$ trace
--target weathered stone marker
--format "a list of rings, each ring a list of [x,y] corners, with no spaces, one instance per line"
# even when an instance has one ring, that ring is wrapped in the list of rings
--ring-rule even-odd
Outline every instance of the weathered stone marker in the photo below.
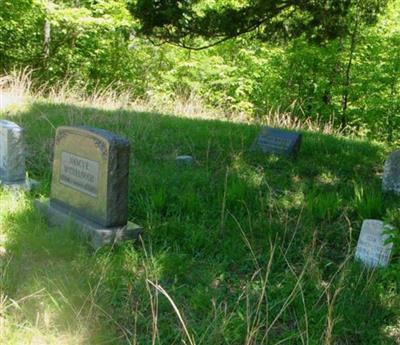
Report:
[[[384,169],[383,179],[382,183],[382,187],[384,191],[393,192],[400,195],[400,151],[393,151],[388,157],[385,162]]]
[[[130,145],[128,140],[113,134],[105,130],[85,127],[65,127],[57,128],[55,141],[53,169],[50,200],[42,202],[37,200],[38,207],[46,213],[51,223],[61,225],[70,219],[86,234],[90,237],[91,243],[95,247],[134,237],[141,231],[140,227],[127,221],[128,213],[128,184]]]
[[[26,179],[25,162],[25,150],[24,129],[13,122],[6,120],[0,120],[0,184],[7,188],[14,189],[20,189],[29,190],[34,181]]]
[[[260,151],[264,153],[270,153],[287,156],[296,155],[300,147],[301,141],[301,134],[296,132],[289,131],[266,127],[264,127],[259,135],[254,142],[251,148],[252,151]]]
[[[366,266],[373,267],[380,267],[387,266],[390,260],[393,243],[385,243],[390,236],[384,232],[393,228],[389,225],[385,225],[381,220],[364,220],[356,249],[355,258],[363,262]]]

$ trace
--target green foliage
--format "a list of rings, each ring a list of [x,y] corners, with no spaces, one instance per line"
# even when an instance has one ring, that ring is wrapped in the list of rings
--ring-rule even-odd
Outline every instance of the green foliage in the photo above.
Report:
[[[398,336],[399,294],[399,223],[398,196],[382,195],[379,175],[386,150],[400,142],[400,108],[399,85],[400,53],[399,0],[393,0],[379,17],[369,1],[350,2],[356,7],[340,8],[342,2],[302,1],[313,6],[290,17],[286,11],[270,27],[277,39],[292,38],[282,45],[266,43],[267,26],[203,51],[191,51],[168,45],[156,45],[137,35],[140,25],[129,13],[124,0],[78,1],[0,0],[0,70],[5,74],[28,67],[33,70],[34,86],[42,90],[65,83],[88,94],[106,88],[127,92],[132,99],[170,101],[199,99],[208,107],[262,121],[275,110],[303,120],[311,119],[341,127],[345,132],[390,143],[384,147],[369,141],[352,140],[306,132],[298,161],[274,157],[253,157],[246,151],[260,128],[248,125],[187,119],[119,110],[107,112],[97,109],[47,103],[30,104],[25,112],[9,114],[27,130],[29,172],[42,183],[40,193],[48,196],[50,185],[51,142],[55,127],[64,124],[84,124],[105,128],[128,137],[133,143],[134,158],[129,195],[129,217],[148,229],[143,245],[127,245],[92,253],[71,233],[51,233],[32,205],[33,195],[18,199],[1,191],[0,196],[0,249],[0,324],[7,330],[0,333],[0,343],[64,343],[69,344],[92,343],[172,344],[181,341],[175,313],[166,299],[148,284],[147,279],[158,283],[168,291],[183,314],[191,333],[199,344],[287,343],[292,344],[307,343],[392,344]],[[185,22],[212,20],[209,30],[197,34],[207,37],[219,30],[223,36],[236,35],[245,17],[236,17],[246,9],[248,1],[225,0],[201,2],[205,6],[191,7],[194,2],[157,2],[168,5],[183,4],[158,18],[152,11],[148,21],[173,21],[181,16]],[[363,218],[384,218],[394,226],[393,239],[396,251],[390,268],[369,273],[350,259]],[[196,156],[197,167],[178,169],[172,160],[178,152]],[[333,16],[323,17],[319,12],[325,2],[338,7]],[[309,20],[308,13],[315,13],[311,30],[300,36]],[[48,55],[45,48],[44,25],[50,26]],[[186,43],[213,44],[212,39],[189,39]],[[340,26],[340,37],[330,40],[329,30]],[[175,31],[173,39],[180,39],[187,31]],[[188,10],[200,18],[183,18]],[[284,23],[290,30],[278,38]],[[263,14],[251,12],[251,21]],[[330,22],[339,15],[345,22]],[[328,319],[334,323],[330,334]],[[132,5],[146,3],[127,0]]]
[[[361,185],[355,183],[354,188],[354,202],[355,210],[359,216],[363,219],[373,219],[382,217],[383,205],[381,186],[368,186],[367,189]]]
[[[400,68],[400,53],[399,0],[390,0],[384,11],[378,16],[378,3],[369,7],[370,2],[356,1],[348,9],[344,7],[346,26],[345,34],[336,39],[315,43],[304,36],[293,38],[280,46],[258,40],[263,30],[245,34],[203,51],[190,51],[171,45],[156,45],[137,35],[141,24],[129,14],[125,0],[101,1],[63,1],[51,2],[35,0],[12,1],[2,0],[0,15],[0,71],[6,73],[27,67],[33,69],[34,85],[41,89],[66,82],[89,94],[96,90],[111,87],[117,92],[126,92],[134,99],[169,102],[199,100],[207,107],[220,109],[228,116],[233,113],[248,119],[264,119],[273,111],[286,112],[302,120],[311,119],[334,125],[359,136],[388,141],[395,145],[399,140],[399,132],[395,130],[400,124],[399,82]],[[180,16],[188,9],[205,16],[209,13],[221,15],[230,9],[244,11],[249,2],[225,1],[199,2],[195,7],[191,1],[173,2],[157,2],[157,6],[175,7],[170,16]],[[44,23],[50,24],[49,51],[45,53]],[[309,11],[320,11],[323,2],[313,1]],[[131,2],[131,6],[156,6],[155,2]],[[150,21],[165,20],[156,16],[150,17]],[[339,6],[339,2],[328,2],[333,6]],[[259,6],[262,2],[256,1],[254,6]],[[207,44],[213,42],[202,40]]]
[[[239,35],[257,30],[257,38],[265,40],[290,39],[304,35],[309,39],[320,42],[339,37],[347,34],[351,25],[351,15],[356,12],[364,23],[371,23],[375,21],[378,14],[385,8],[387,0],[367,0],[350,2],[346,0],[326,1],[284,1],[280,0],[268,1],[263,0],[249,1],[217,1],[181,0],[177,1],[163,0],[138,0],[130,6],[132,14],[141,21],[140,31],[146,35],[176,43],[185,47],[196,46],[194,39],[199,36],[208,39],[215,39],[219,42]]]
[[[341,203],[340,196],[335,192],[330,191],[328,192],[323,189],[319,190],[319,188],[312,188],[307,194],[307,205],[308,209],[313,216],[316,221],[323,221],[323,220],[331,222],[337,217],[340,216]]]
[[[45,15],[43,8],[40,2],[29,0],[14,1],[12,0],[1,0],[0,7],[0,70],[3,72],[12,68],[23,68],[28,65],[35,67],[40,63],[43,38],[42,32],[37,29],[43,26]]]
[[[322,343],[383,344],[392,344],[397,341],[400,298],[399,255],[395,254],[389,267],[374,271],[367,270],[352,259],[363,217],[386,216],[397,228],[399,220],[399,197],[380,193],[380,178],[374,172],[381,170],[386,147],[369,142],[303,131],[303,141],[297,161],[281,157],[252,155],[247,150],[259,130],[258,126],[117,110],[105,111],[95,107],[83,107],[49,102],[33,102],[25,109],[8,113],[6,117],[21,124],[26,129],[28,172],[42,184],[36,192],[18,198],[0,190],[0,308],[2,320],[1,344],[30,344],[34,341],[49,344],[151,344],[154,338],[157,344],[188,343],[171,304],[147,282],[157,283],[167,291],[182,314],[184,321],[197,344],[243,344],[251,340],[252,344],[301,343],[318,344]],[[79,124],[101,127],[127,137],[132,143],[132,166],[129,183],[129,219],[146,227],[143,242],[92,251],[72,233],[73,226],[51,231],[33,205],[33,198],[50,193],[52,144],[55,126]],[[195,156],[196,164],[193,168],[175,165],[175,155],[187,153]]]

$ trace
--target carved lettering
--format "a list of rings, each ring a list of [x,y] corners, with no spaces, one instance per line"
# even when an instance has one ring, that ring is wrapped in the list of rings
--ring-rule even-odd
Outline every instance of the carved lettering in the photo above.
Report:
[[[60,183],[93,197],[97,197],[98,193],[99,165],[99,163],[73,154],[66,152],[61,152],[60,177]]]

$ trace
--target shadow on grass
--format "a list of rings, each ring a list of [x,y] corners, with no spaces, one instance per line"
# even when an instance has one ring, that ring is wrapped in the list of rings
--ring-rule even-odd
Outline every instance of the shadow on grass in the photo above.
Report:
[[[49,232],[43,221],[33,209],[29,197],[25,209],[10,216],[5,223],[9,237],[7,249],[12,258],[7,267],[5,289],[7,296],[18,298],[40,291],[40,298],[29,300],[23,318],[34,324],[38,316],[44,318],[40,308],[50,308],[48,325],[62,333],[76,331],[84,343],[96,344],[108,340],[115,344],[133,342],[134,336],[139,343],[150,343],[153,330],[151,305],[153,301],[146,287],[145,279],[155,279],[173,295],[176,302],[182,308],[195,335],[210,344],[239,344],[246,338],[246,300],[239,298],[245,286],[256,295],[261,289],[251,278],[255,271],[254,258],[262,268],[267,266],[271,239],[278,245],[269,283],[272,304],[269,317],[275,317],[296,283],[287,265],[288,260],[299,273],[310,257],[307,251],[311,245],[318,248],[312,259],[315,267],[307,273],[304,283],[306,306],[302,305],[299,295],[284,312],[277,327],[271,330],[271,344],[294,334],[298,342],[301,328],[307,325],[309,341],[320,341],[325,334],[327,309],[326,303],[318,304],[325,283],[337,279],[335,273],[347,255],[349,245],[354,247],[362,219],[366,217],[382,217],[388,209],[395,207],[396,201],[381,197],[380,177],[384,156],[383,148],[371,143],[305,132],[298,160],[251,154],[248,149],[259,131],[257,126],[125,111],[111,111],[60,104],[34,103],[31,108],[10,118],[26,128],[28,148],[28,168],[33,177],[43,182],[38,194],[49,195],[53,140],[56,128],[61,125],[85,125],[103,128],[129,138],[132,148],[129,200],[129,218],[147,228],[146,251],[127,245],[112,251],[104,250],[94,255],[71,233]],[[342,297],[338,298],[335,315],[339,320],[334,330],[334,338],[348,344],[391,344],[393,339],[382,330],[392,324],[396,309],[390,306],[398,297],[382,295],[380,289],[397,277],[371,279],[368,275],[361,275],[358,265],[350,263],[348,279],[356,282],[344,284]],[[177,341],[176,318],[168,303],[158,300],[160,344],[169,344]],[[191,154],[197,162],[194,167],[178,167],[174,159],[177,154]],[[366,313],[352,305],[357,302],[361,306],[374,306]],[[223,314],[220,305],[226,305],[230,315]],[[309,308],[307,317],[301,314],[304,308]],[[359,324],[367,326],[360,330]]]

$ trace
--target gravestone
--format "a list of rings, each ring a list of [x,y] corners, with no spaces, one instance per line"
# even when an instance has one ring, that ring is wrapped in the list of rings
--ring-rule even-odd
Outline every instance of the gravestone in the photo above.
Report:
[[[259,151],[265,153],[271,153],[279,155],[290,156],[295,156],[298,152],[301,142],[301,134],[296,132],[266,127],[264,127],[259,135],[254,142],[251,148],[252,151]]]
[[[4,187],[10,189],[18,189],[29,190],[35,181],[26,178],[25,163],[25,151],[24,130],[19,126],[13,122],[6,120],[0,120],[0,184]]]
[[[400,151],[393,151],[388,157],[385,162],[384,169],[382,185],[383,190],[388,192],[390,191],[400,195]]]
[[[381,220],[364,220],[356,249],[355,258],[363,262],[367,267],[380,267],[387,266],[390,260],[393,243],[386,243],[390,236],[384,232],[393,228],[389,225],[385,225]]]
[[[128,213],[128,184],[130,145],[128,140],[101,129],[85,127],[70,127],[64,126],[58,128],[56,132],[51,190],[50,200],[37,201],[37,205],[48,217],[51,223],[61,225],[71,220],[89,237],[92,245],[96,248],[105,244],[110,244],[125,239],[130,239],[138,235],[141,230],[139,226],[127,221]]]

